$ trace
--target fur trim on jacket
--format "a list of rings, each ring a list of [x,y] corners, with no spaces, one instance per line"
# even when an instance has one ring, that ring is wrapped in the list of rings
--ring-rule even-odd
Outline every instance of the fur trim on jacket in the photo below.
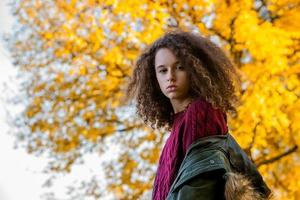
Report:
[[[225,185],[225,199],[228,200],[271,200],[271,194],[269,197],[265,197],[257,191],[256,191],[252,185],[250,180],[242,174],[230,172],[227,172],[225,175],[226,182]]]

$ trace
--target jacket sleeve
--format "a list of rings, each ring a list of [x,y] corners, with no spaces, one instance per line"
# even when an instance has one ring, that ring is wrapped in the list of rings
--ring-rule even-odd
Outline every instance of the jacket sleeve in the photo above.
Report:
[[[196,178],[191,180],[184,185],[183,186],[178,192],[176,200],[188,200],[195,199],[212,200],[216,200],[216,199],[220,200],[224,199],[224,180],[222,177],[224,173],[224,171],[218,170],[212,170],[214,171],[207,172],[202,174]]]
[[[199,148],[194,149],[192,153],[188,155],[188,157],[186,161],[183,165],[177,178],[173,184],[169,193],[167,200],[185,200],[190,199],[217,200],[222,200],[224,197],[224,190],[225,180],[223,176],[229,169],[229,162],[226,158],[225,154],[219,150],[210,150],[204,151]]]

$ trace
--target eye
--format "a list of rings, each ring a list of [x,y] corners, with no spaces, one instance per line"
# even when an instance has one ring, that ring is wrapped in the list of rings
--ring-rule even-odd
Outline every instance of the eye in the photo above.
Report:
[[[185,69],[182,65],[178,64],[177,67],[179,69],[184,70]]]
[[[166,69],[163,69],[158,72],[163,73],[167,71]]]

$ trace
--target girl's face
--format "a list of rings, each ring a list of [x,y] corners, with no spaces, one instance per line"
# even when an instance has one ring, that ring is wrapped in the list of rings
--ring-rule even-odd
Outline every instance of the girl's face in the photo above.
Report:
[[[176,57],[170,49],[166,48],[162,48],[157,51],[157,52],[155,56],[155,70],[157,79],[161,90],[163,94],[171,100],[174,99],[178,99],[183,100],[187,98],[188,98],[189,84],[188,75],[186,70],[184,66],[181,66]],[[174,85],[174,87],[168,87],[172,85]]]

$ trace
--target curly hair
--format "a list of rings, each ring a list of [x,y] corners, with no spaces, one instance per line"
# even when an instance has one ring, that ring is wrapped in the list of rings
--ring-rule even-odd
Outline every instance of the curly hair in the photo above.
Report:
[[[138,114],[147,125],[150,121],[151,128],[167,128],[169,131],[173,124],[174,112],[171,102],[162,92],[160,88],[156,77],[154,64],[156,52],[162,48],[167,48],[172,51],[182,65],[187,67],[186,68],[190,83],[189,93],[192,98],[202,97],[215,108],[219,108],[224,112],[236,115],[237,113],[235,106],[240,101],[235,93],[235,86],[239,86],[241,81],[239,74],[233,63],[219,47],[208,39],[197,34],[179,30],[175,30],[166,33],[161,37],[155,41],[140,54],[135,63],[135,67],[131,79],[127,88],[128,99],[135,98],[137,102],[136,106]]]

